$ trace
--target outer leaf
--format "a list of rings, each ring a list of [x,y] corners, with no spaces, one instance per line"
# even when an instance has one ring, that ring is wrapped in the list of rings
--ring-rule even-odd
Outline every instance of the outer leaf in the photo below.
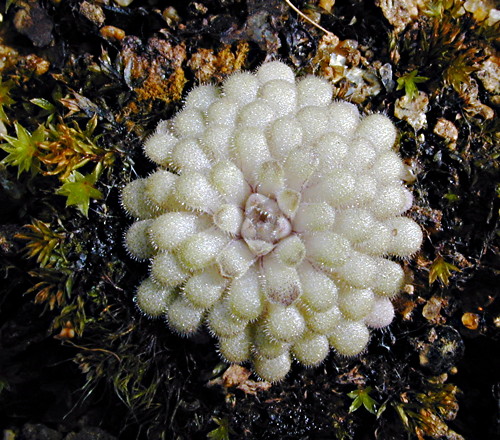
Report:
[[[355,397],[352,403],[349,408],[349,413],[351,413],[359,409],[362,404],[362,399],[358,396],[356,397]],[[349,397],[351,397],[350,395]]]
[[[18,0],[7,0],[6,3],[5,8],[5,12],[7,13],[9,9],[12,4],[16,4]]]
[[[368,393],[366,393],[362,395],[363,405],[364,406],[366,410],[373,414],[376,414],[376,409],[375,411],[376,404],[375,400],[368,395]]]
[[[29,101],[32,103],[43,109],[48,111],[52,113],[56,111],[55,107],[52,103],[45,99],[41,98],[34,98]]]
[[[379,419],[383,413],[387,409],[388,401],[390,400],[386,400],[379,408],[376,413],[376,418]]]

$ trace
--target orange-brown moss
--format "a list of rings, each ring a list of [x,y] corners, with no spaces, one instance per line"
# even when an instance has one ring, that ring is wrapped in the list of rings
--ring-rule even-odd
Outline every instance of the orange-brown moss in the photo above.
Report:
[[[228,75],[242,68],[246,60],[249,50],[249,44],[243,41],[238,43],[234,52],[231,46],[227,45],[220,51],[215,54],[213,50],[201,48],[194,54],[188,62],[188,66],[193,72],[198,82],[203,83],[216,80],[221,81]]]

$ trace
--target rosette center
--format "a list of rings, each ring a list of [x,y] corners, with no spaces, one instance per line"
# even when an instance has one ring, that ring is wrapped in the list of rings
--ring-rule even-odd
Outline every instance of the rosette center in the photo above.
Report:
[[[268,197],[258,193],[253,193],[248,198],[245,207],[245,218],[242,225],[241,234],[251,251],[258,256],[262,256],[267,254],[272,251],[277,243],[284,238],[290,235],[292,228],[290,221],[280,209],[276,201]]]

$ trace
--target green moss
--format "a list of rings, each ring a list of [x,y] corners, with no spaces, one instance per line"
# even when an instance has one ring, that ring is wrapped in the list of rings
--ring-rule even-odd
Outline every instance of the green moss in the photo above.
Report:
[[[34,173],[38,171],[39,162],[37,157],[38,153],[39,144],[45,140],[47,135],[44,125],[39,125],[37,129],[32,134],[27,130],[17,121],[14,124],[16,133],[16,137],[3,134],[2,136],[8,143],[0,146],[8,155],[1,161],[7,165],[18,167],[18,176],[25,171],[30,171]]]
[[[77,171],[73,171],[65,181],[61,187],[57,190],[56,194],[65,196],[67,197],[66,206],[76,206],[85,217],[88,217],[88,212],[91,198],[99,200],[103,198],[103,193],[94,187],[97,180],[97,167],[92,174],[84,175]]]
[[[4,122],[8,122],[9,120],[5,112],[4,107],[10,107],[15,102],[10,96],[11,89],[14,87],[14,83],[12,80],[4,81],[0,76],[0,120]]]
[[[418,76],[418,70],[415,69],[411,72],[405,74],[398,78],[397,83],[397,90],[405,89],[405,94],[411,101],[418,95],[418,91],[417,84],[425,82],[430,78],[422,76]]]
[[[368,387],[350,392],[346,395],[354,400],[349,408],[349,413],[354,412],[362,406],[369,412],[376,415],[376,401],[368,394],[373,390],[369,385]]]

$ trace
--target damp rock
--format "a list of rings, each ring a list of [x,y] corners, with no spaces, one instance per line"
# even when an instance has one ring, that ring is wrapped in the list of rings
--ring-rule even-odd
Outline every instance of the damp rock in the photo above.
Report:
[[[71,433],[66,436],[64,440],[116,440],[116,437],[108,433],[102,429],[97,427],[84,427],[77,433]]]
[[[62,440],[63,437],[61,433],[42,424],[38,424],[26,423],[22,428],[20,436],[20,440]]]
[[[412,101],[407,94],[397,100],[395,106],[394,114],[397,118],[408,122],[414,129],[416,131],[420,130],[426,126],[427,122],[426,113],[428,110],[429,99],[426,93],[419,91],[417,96]]]
[[[465,346],[459,332],[450,326],[442,326],[429,329],[419,347],[419,357],[420,365],[434,375],[439,375],[448,372],[460,360],[464,353]]]
[[[443,138],[452,144],[455,144],[458,138],[458,130],[456,126],[450,121],[444,118],[439,118],[434,128],[434,133]]]
[[[486,89],[490,92],[495,95],[500,95],[500,57],[496,56],[491,56],[483,62],[480,70],[475,74],[481,81]]]
[[[400,33],[411,22],[418,17],[419,11],[418,5],[422,3],[421,0],[377,0],[376,4],[381,8],[384,15],[391,25],[394,26],[396,33]]]
[[[34,46],[41,47],[49,46],[53,38],[52,34],[53,26],[53,21],[47,12],[39,2],[31,0],[33,1],[22,2],[20,7],[17,11],[14,18],[14,25],[17,31],[31,40]]]

